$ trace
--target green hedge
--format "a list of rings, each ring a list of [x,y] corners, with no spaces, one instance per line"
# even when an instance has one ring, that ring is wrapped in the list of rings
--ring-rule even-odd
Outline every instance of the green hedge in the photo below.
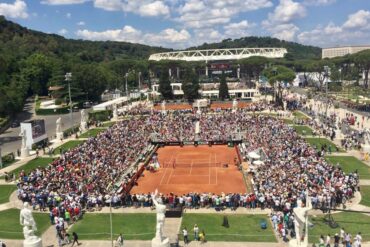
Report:
[[[0,128],[3,128],[4,127],[9,123],[10,119],[9,117],[1,118],[0,116]]]
[[[63,131],[63,137],[66,138],[69,136],[70,136],[78,132],[79,131],[79,127],[81,126],[77,125],[75,126],[74,126]]]
[[[105,110],[101,111],[97,111],[89,112],[89,120],[96,121],[106,121],[110,120],[110,119],[112,115],[112,110]]]
[[[10,154],[6,154],[5,156],[2,156],[3,167],[7,167],[8,166],[16,161],[14,153],[8,153]]]

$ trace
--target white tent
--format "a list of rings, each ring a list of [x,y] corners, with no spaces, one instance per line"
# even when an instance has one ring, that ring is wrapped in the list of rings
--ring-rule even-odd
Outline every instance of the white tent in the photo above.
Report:
[[[255,152],[249,152],[248,155],[249,158],[256,159],[260,159],[260,155],[259,155]]]
[[[254,166],[255,165],[259,165],[257,166],[264,164],[263,161],[259,160],[257,160],[253,161]]]

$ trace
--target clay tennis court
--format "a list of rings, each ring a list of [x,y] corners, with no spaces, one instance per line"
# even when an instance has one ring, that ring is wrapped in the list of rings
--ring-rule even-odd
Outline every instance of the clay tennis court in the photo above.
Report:
[[[232,108],[233,103],[231,102],[213,102],[211,105],[211,109],[228,109]],[[251,105],[253,103],[251,102],[239,101],[238,104],[238,108],[245,108]]]
[[[131,193],[146,193],[151,192],[158,188],[159,192],[166,194],[173,193],[177,195],[181,195],[185,193],[194,192],[207,192],[219,194],[223,193],[246,193],[246,188],[242,173],[238,169],[234,164],[237,157],[235,148],[224,145],[214,145],[211,147],[207,145],[200,145],[197,147],[191,145],[187,146],[168,146],[159,148],[157,152],[159,162],[161,166],[156,172],[144,171],[143,176],[138,179],[138,185],[132,188]],[[223,166],[228,163],[228,167]]]
[[[179,104],[171,104],[167,103],[165,107],[167,111],[168,110],[185,110],[192,109],[192,106],[191,105],[187,103]],[[157,110],[162,110],[161,104],[158,104],[154,106],[154,109]]]

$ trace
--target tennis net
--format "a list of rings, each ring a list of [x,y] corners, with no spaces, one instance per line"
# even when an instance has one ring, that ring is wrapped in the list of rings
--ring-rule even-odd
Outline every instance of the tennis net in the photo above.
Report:
[[[222,167],[222,165],[220,162],[206,163],[177,163],[167,162],[169,163],[165,163],[161,166],[164,168],[199,168],[216,167]]]

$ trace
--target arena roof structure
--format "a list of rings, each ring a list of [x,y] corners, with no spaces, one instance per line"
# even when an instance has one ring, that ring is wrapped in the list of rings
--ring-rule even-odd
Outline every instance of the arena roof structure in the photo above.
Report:
[[[148,59],[154,61],[167,60],[171,60],[194,61],[208,61],[231,60],[236,60],[250,57],[255,56],[261,56],[269,58],[282,58],[288,51],[284,48],[230,48],[226,49],[218,49],[196,50],[190,50],[169,52],[152,54]]]

